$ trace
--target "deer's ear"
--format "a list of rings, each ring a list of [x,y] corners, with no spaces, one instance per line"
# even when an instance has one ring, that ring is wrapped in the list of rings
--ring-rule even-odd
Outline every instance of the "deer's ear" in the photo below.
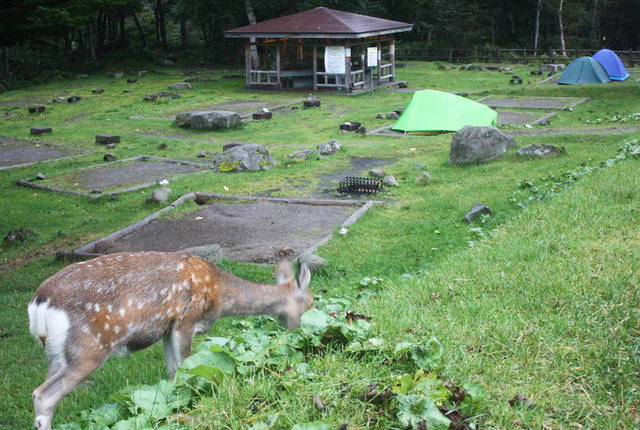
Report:
[[[311,275],[310,271],[307,265],[303,263],[300,267],[300,272],[298,278],[298,287],[300,290],[304,290],[308,289],[309,283],[310,283]]]
[[[277,264],[276,271],[276,280],[278,285],[286,283],[291,281],[294,279],[294,275],[292,267],[289,261],[284,260]]]

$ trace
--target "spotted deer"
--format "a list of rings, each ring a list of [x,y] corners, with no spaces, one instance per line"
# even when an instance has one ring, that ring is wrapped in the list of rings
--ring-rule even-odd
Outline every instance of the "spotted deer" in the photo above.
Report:
[[[310,270],[303,264],[297,281],[288,262],[281,262],[276,269],[277,285],[259,284],[241,279],[187,253],[140,252],[107,255],[66,267],[42,283],[28,306],[30,332],[44,347],[48,360],[48,379],[33,392],[35,415],[35,427],[40,430],[50,430],[56,404],[100,366],[111,354],[133,352],[147,347],[162,339],[169,378],[173,378],[180,363],[191,354],[192,339],[196,333],[206,333],[217,319],[224,316],[265,314],[279,317],[288,328],[299,327],[301,315],[313,305],[313,296],[308,287],[310,280]]]

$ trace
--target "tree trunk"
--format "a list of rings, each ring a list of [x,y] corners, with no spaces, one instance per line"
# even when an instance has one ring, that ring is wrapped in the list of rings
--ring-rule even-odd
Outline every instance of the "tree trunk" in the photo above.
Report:
[[[96,50],[96,36],[94,28],[92,22],[89,22],[86,26],[88,40],[90,55],[93,60],[97,59]]]
[[[594,48],[600,48],[600,40],[599,42],[600,37],[599,33],[598,16],[598,6],[599,0],[594,0],[592,13],[591,20],[590,37],[594,44]]]
[[[3,57],[4,69],[4,73],[8,75],[9,74],[11,70],[10,63],[10,48],[6,45],[3,49]]]
[[[558,15],[559,25],[560,36],[561,50],[563,57],[567,57],[566,47],[566,43],[564,35],[564,30],[562,18],[562,14],[563,4],[564,0],[560,0],[559,5]]]
[[[165,23],[166,23],[166,15],[164,7],[162,0],[156,0],[157,19],[159,36],[159,40],[162,50],[168,50],[167,36]]]
[[[181,47],[183,48],[187,48],[188,46],[188,38],[187,25],[186,18],[180,18],[180,25],[181,43]]]
[[[534,56],[537,56],[537,52],[539,40],[540,17],[540,15],[543,3],[543,0],[538,0],[538,4],[536,10],[535,24],[534,31],[534,47],[533,45],[534,52]]]
[[[254,38],[250,38],[250,51],[251,63],[252,69],[258,69],[260,66],[259,61],[259,57],[257,49],[255,45],[256,39]],[[250,24],[256,24],[256,19],[251,1],[252,0],[245,0],[245,5],[247,17]]]
[[[147,46],[146,41],[143,30],[142,29],[136,14],[134,10],[132,10],[131,12],[134,20],[134,22],[139,32],[141,41],[144,48]]]
[[[121,12],[119,18],[119,25],[120,39],[122,43],[124,46],[128,45],[128,38],[126,33],[125,18],[125,14]]]

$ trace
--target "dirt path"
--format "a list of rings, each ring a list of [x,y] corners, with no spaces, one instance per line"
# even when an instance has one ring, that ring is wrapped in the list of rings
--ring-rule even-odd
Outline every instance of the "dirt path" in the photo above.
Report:
[[[550,128],[528,129],[506,130],[502,130],[506,135],[515,136],[528,136],[551,135],[574,134],[625,134],[640,131],[640,127],[613,127],[575,128],[570,127],[564,128]]]

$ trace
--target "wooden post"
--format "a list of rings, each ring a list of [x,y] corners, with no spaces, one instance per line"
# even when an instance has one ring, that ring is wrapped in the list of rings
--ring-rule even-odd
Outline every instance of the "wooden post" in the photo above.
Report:
[[[382,57],[381,52],[381,44],[382,43],[378,42],[377,47],[377,82],[378,86],[380,85],[381,81],[381,61]]]
[[[317,45],[314,44],[313,47],[313,91],[316,92],[317,90]]]
[[[395,81],[395,44],[393,38],[389,43],[390,56],[391,68],[391,72],[392,78],[391,76],[391,81]]]
[[[280,44],[276,42],[276,72],[277,88],[282,88],[280,73],[281,75],[281,67],[280,48]]]
[[[251,68],[250,47],[250,43],[248,40],[245,45],[245,66],[246,82],[247,88],[251,88]]]
[[[368,68],[366,60],[367,45],[366,44],[361,46],[361,61],[363,73],[363,88],[364,90],[367,86],[367,68]]]
[[[351,83],[351,46],[347,43],[345,47],[345,81],[344,83],[346,92],[352,92]]]

